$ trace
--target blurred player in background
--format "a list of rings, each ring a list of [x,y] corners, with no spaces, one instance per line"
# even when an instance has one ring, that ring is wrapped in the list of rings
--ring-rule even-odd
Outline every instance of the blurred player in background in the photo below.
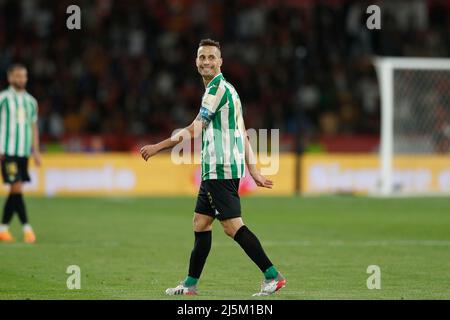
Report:
[[[191,253],[188,276],[176,287],[166,289],[166,295],[197,295],[197,284],[211,247],[212,237],[212,224],[217,217],[226,234],[236,241],[262,272],[265,278],[262,284],[260,292],[254,294],[259,296],[270,295],[285,286],[286,281],[269,259],[263,249],[259,240],[242,221],[240,199],[238,192],[240,179],[244,176],[246,162],[250,174],[258,186],[272,188],[273,182],[261,175],[255,164],[253,151],[249,142],[243,119],[240,98],[232,85],[226,81],[221,72],[222,61],[220,48],[220,44],[210,39],[205,39],[200,42],[197,54],[196,65],[205,85],[205,89],[199,114],[192,124],[172,137],[157,144],[144,146],[141,150],[142,156],[146,161],[160,151],[173,147],[185,138],[185,134],[189,133],[188,137],[192,138],[202,132],[202,180],[197,200],[193,221],[193,226],[195,238],[194,247]]]
[[[41,160],[39,148],[39,138],[37,122],[37,114],[38,108],[36,99],[25,90],[28,79],[26,66],[19,64],[14,64],[8,68],[7,75],[10,86],[5,90],[0,93],[0,156],[2,176],[5,183],[10,185],[9,194],[4,206],[2,220],[0,226],[0,241],[9,242],[13,241],[13,237],[9,231],[9,225],[14,213],[16,212],[23,227],[24,241],[28,243],[33,243],[37,240],[28,220],[26,209],[23,197],[23,183],[30,181],[28,170],[28,159],[31,154],[37,166],[40,166]]]

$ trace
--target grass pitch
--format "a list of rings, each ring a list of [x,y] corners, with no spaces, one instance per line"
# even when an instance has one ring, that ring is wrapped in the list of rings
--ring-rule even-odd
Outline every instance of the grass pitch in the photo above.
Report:
[[[0,243],[0,299],[252,299],[251,295],[258,291],[262,275],[237,244],[226,236],[216,221],[213,233],[213,246],[199,284],[199,297],[168,297],[163,293],[167,287],[177,285],[186,275],[193,238],[191,222],[195,200],[191,198],[135,198],[125,199],[103,198],[27,198],[27,206],[38,241],[34,246],[22,243],[20,227],[16,216],[11,227],[17,242],[10,244]],[[253,198],[242,198],[243,217],[249,228],[257,234],[270,258],[288,279],[287,286],[278,293],[264,299],[450,299],[450,198],[379,199],[351,197],[283,198]],[[78,265],[81,269],[81,290],[68,290],[66,283],[68,276],[65,271],[69,265]],[[378,265],[381,270],[381,289],[368,290],[365,282],[369,276],[366,272],[369,265]]]

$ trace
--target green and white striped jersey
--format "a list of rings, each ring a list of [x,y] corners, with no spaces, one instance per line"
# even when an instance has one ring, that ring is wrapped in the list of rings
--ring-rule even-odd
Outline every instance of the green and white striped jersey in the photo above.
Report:
[[[33,138],[32,135],[32,124],[37,121],[37,100],[25,91],[23,92],[17,92],[11,86],[6,90],[0,92],[0,154],[4,155],[26,157],[30,156]]]
[[[202,147],[201,158],[202,180],[217,179],[232,179],[241,178],[245,176],[244,124],[240,99],[234,87],[224,79],[223,75],[220,73],[211,80],[207,86],[202,99],[202,105],[200,109],[200,115],[207,125],[202,132]]]

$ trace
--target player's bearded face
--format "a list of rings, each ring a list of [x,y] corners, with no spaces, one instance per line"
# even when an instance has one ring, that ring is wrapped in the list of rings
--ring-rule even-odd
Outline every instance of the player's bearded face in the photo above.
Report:
[[[211,78],[220,73],[220,68],[222,64],[222,60],[221,58],[220,51],[217,47],[213,46],[203,46],[198,49],[196,63],[198,71],[202,77],[207,78]]]
[[[9,83],[14,87],[21,90],[25,89],[28,78],[27,77],[27,71],[23,69],[16,69],[9,75],[8,80],[9,78]]]

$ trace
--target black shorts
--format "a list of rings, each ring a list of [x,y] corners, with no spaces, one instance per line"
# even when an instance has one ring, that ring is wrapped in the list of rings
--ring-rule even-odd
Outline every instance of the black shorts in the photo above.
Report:
[[[30,181],[30,178],[28,170],[28,157],[23,157],[5,156],[1,161],[1,166],[2,176],[4,183],[8,184],[12,184],[16,182],[26,182]]]
[[[221,179],[219,180],[205,180],[201,182],[196,205],[195,212],[200,214],[204,214],[216,218],[221,221],[233,218],[241,217],[241,211],[240,198],[238,192],[240,179]]]

